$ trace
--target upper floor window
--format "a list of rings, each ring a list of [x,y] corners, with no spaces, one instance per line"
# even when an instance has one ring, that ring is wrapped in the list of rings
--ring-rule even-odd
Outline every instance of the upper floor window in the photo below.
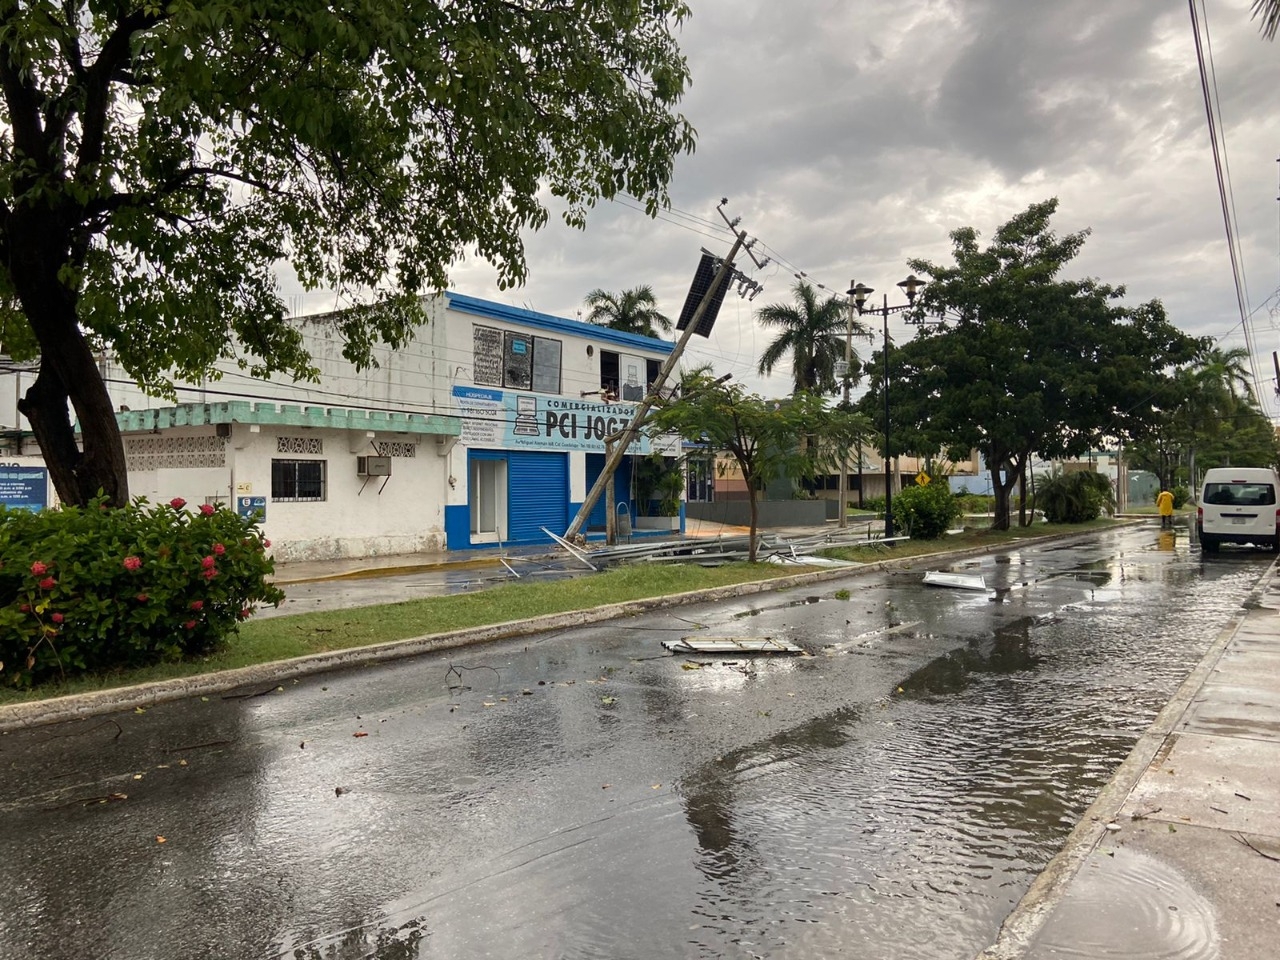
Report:
[[[655,382],[661,367],[661,361],[638,356],[602,350],[600,354],[601,373],[600,384],[602,395],[614,399],[637,402],[644,398],[650,385]]]
[[[560,394],[562,381],[562,343],[558,340],[473,324],[473,382],[478,385],[503,387],[552,394]]]

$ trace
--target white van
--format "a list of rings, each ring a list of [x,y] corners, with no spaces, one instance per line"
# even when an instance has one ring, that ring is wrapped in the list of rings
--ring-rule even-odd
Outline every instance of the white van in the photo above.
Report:
[[[1227,467],[1210,469],[1206,473],[1200,494],[1197,515],[1197,530],[1204,553],[1215,553],[1222,543],[1254,544],[1275,551],[1280,550],[1280,507],[1277,503],[1277,494],[1280,489],[1280,476],[1271,468],[1244,468]]]

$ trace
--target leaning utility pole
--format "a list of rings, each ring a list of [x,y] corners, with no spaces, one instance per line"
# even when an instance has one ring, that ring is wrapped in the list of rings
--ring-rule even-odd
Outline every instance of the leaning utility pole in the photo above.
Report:
[[[668,377],[678,362],[690,337],[698,327],[705,310],[713,302],[716,291],[726,282],[733,269],[733,262],[747,237],[746,231],[737,233],[735,242],[729,254],[723,261],[672,352],[663,363],[654,382],[649,388],[644,398],[637,404],[632,418],[619,433],[602,471],[589,491],[577,514],[565,532],[564,539],[571,540],[580,533],[606,485],[610,481],[658,397]]]

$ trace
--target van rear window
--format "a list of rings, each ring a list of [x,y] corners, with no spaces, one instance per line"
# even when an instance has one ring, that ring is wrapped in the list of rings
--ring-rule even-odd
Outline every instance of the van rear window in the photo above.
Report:
[[[1209,483],[1205,485],[1204,503],[1218,505],[1262,506],[1276,504],[1275,488],[1270,483]]]

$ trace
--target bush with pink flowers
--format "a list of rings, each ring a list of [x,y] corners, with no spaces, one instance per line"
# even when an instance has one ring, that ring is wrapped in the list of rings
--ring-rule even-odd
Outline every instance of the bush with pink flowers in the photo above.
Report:
[[[140,498],[127,508],[108,508],[103,502],[36,513],[0,509],[0,683],[24,686],[77,675],[203,655],[217,648],[258,605],[279,603],[284,594],[266,581],[274,566],[257,525],[226,509],[209,507],[189,512],[180,498],[155,507]]]

